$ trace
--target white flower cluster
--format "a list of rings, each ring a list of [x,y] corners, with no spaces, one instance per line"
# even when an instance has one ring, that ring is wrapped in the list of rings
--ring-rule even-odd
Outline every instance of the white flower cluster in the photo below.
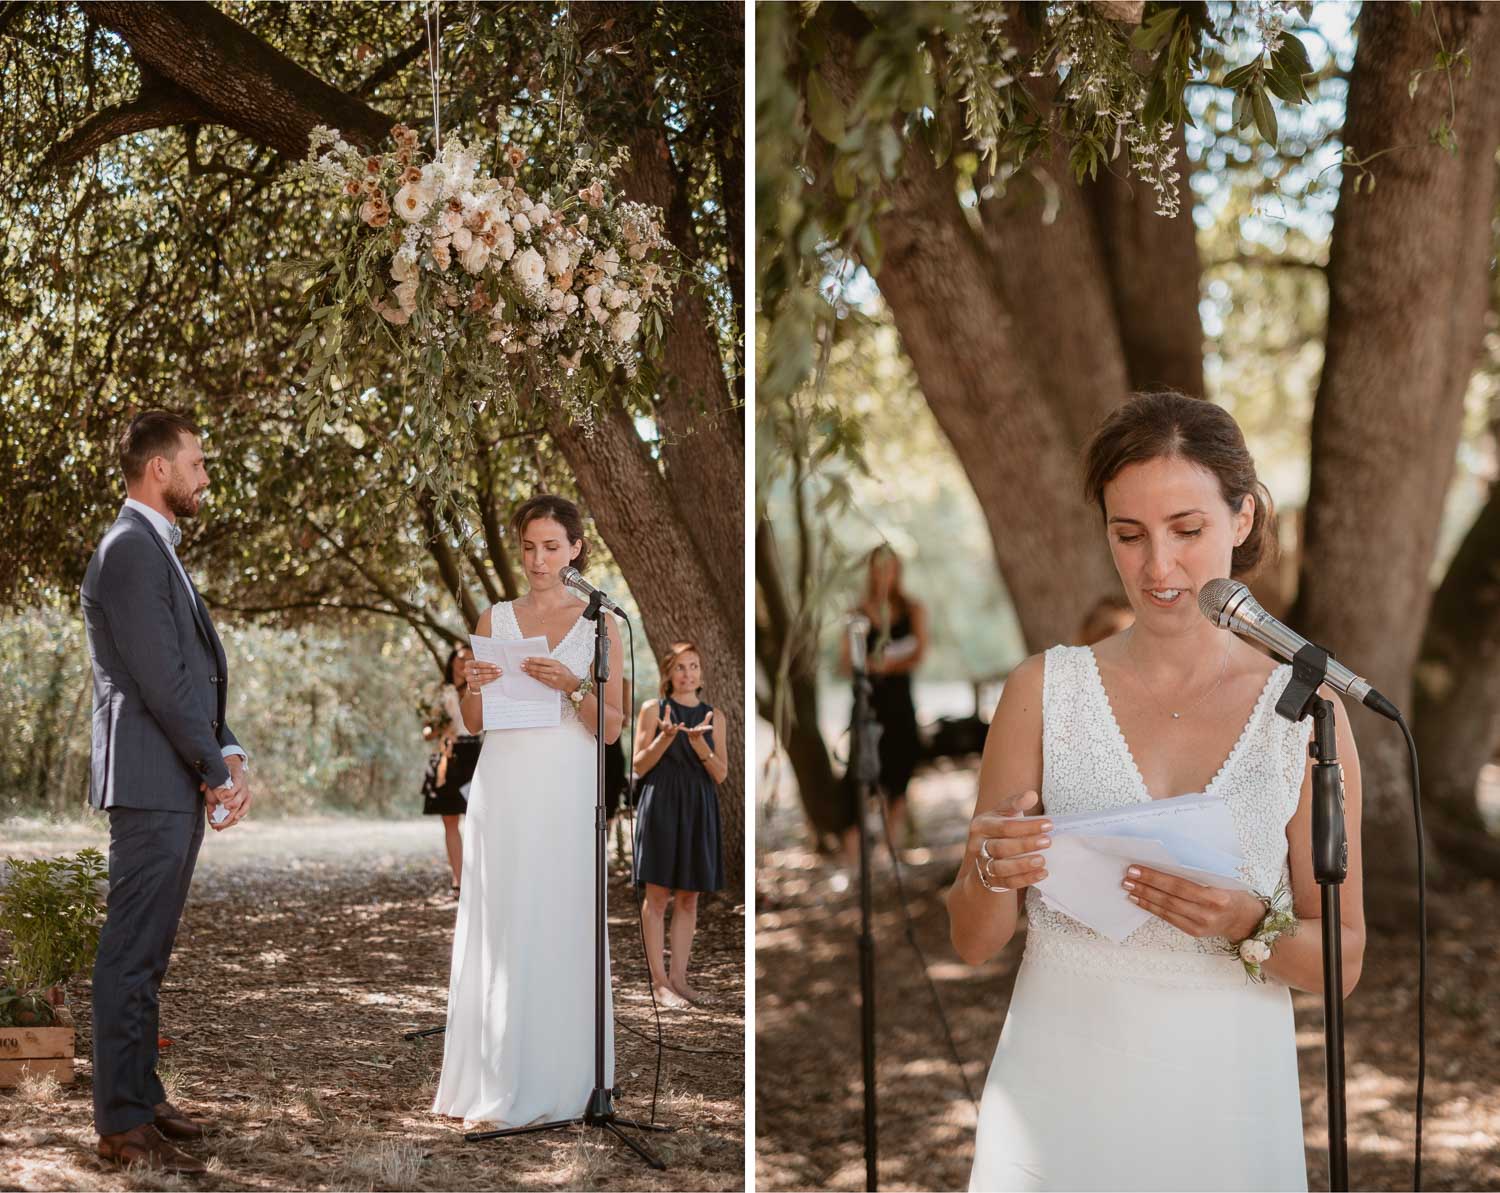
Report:
[[[485,339],[510,355],[546,349],[569,375],[587,358],[635,371],[644,314],[669,307],[669,290],[660,260],[668,249],[655,209],[611,198],[599,178],[572,195],[528,194],[514,175],[527,160],[524,150],[509,146],[501,159],[512,174],[495,178],[479,173],[483,147],[454,137],[444,142],[440,158],[420,163],[416,132],[397,125],[392,152],[368,157],[326,128],[314,131],[305,174],[355,200],[359,221],[389,241],[388,292],[373,298],[373,307],[391,325],[406,325],[423,310],[430,335],[452,322],[450,314],[480,321]]]

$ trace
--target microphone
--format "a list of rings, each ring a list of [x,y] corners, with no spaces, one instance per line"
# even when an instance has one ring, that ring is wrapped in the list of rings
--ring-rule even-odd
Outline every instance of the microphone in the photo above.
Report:
[[[866,672],[867,637],[871,622],[861,613],[854,613],[847,617],[846,622],[851,665],[851,669],[855,675],[862,675]]]
[[[564,584],[587,597],[591,598],[597,594],[601,607],[619,616],[628,620],[628,615],[609,596],[585,579],[576,567],[568,566],[561,569],[559,576]]]
[[[1198,601],[1201,612],[1215,625],[1257,641],[1288,662],[1310,642],[1268,614],[1243,583],[1223,578],[1209,581],[1199,592]],[[1326,672],[1327,682],[1381,715],[1395,721],[1401,720],[1401,714],[1394,704],[1346,666],[1330,656]]]

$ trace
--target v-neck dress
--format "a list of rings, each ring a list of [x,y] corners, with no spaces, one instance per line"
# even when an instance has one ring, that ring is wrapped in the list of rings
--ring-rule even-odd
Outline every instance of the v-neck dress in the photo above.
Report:
[[[444,1116],[514,1126],[581,1115],[594,1085],[595,1025],[594,820],[596,796],[596,744],[566,697],[558,727],[487,731],[470,790],[463,844],[463,879],[453,943],[443,1064],[433,1109]],[[588,623],[580,619],[549,654],[581,678],[589,672],[594,651]],[[524,637],[509,602],[494,606],[492,635],[511,641]],[[605,999],[606,1084],[613,1084],[612,1003]],[[610,989],[606,947],[605,990]]]
[[[1273,979],[1254,985],[1223,939],[1196,939],[1154,916],[1118,945],[1044,902],[1034,889],[1028,892],[1024,956],[982,1098],[971,1190],[1306,1190],[1295,1031],[1289,989]],[[1051,815],[1120,809],[1152,799],[1111,708],[1091,649],[1059,646],[1044,656],[1042,806]],[[1234,746],[1204,792],[1225,798],[1244,860],[1239,876],[1267,894],[1288,878],[1286,827],[1297,808],[1306,767],[1310,724],[1286,722],[1273,708],[1292,671],[1284,665],[1271,673]]]

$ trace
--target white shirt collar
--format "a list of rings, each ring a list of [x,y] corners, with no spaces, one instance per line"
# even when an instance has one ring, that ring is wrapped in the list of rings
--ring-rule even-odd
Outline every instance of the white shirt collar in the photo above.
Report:
[[[145,516],[161,538],[171,548],[171,543],[170,531],[172,524],[163,514],[151,507],[135,499],[127,497],[124,504],[125,508],[132,509]]]

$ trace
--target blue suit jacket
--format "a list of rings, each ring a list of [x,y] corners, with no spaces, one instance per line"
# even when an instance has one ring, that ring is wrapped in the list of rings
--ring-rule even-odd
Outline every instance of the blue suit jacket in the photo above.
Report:
[[[94,681],[90,802],[96,808],[125,807],[192,812],[200,808],[202,781],[216,788],[229,780],[221,748],[239,744],[225,722],[228,661],[203,599],[185,588],[166,545],[145,517],[127,507],[106,534],[88,565],[81,592]]]

